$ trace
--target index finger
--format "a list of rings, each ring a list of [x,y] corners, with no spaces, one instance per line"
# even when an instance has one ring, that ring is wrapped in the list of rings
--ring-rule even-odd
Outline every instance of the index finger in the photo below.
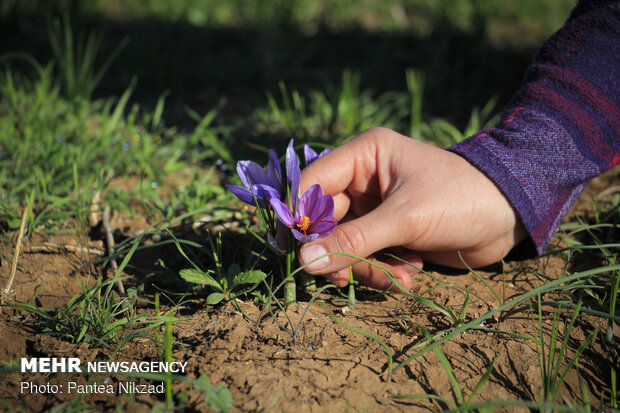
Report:
[[[377,149],[378,135],[388,132],[395,133],[387,129],[381,128],[372,128],[363,132],[347,143],[333,150],[322,157],[316,160],[302,171],[300,187],[302,193],[314,184],[320,184],[324,194],[336,195],[341,193],[354,184],[361,189],[368,186],[369,182],[376,173],[377,165]]]

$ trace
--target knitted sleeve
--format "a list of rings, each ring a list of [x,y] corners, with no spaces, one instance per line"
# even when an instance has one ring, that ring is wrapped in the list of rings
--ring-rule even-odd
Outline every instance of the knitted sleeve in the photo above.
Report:
[[[583,0],[578,3],[565,25],[542,45],[526,74],[524,83],[505,109],[498,127],[482,131],[448,149],[464,157],[487,175],[503,192],[520,216],[539,254],[543,253],[553,233],[589,180],[620,162],[620,1]]]

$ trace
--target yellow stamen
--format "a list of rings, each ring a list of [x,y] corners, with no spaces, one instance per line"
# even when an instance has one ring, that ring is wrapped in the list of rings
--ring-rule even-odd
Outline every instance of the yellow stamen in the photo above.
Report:
[[[310,224],[310,220],[308,216],[300,216],[298,219],[298,223],[296,224],[300,229],[302,231],[305,233],[305,232],[308,228]]]

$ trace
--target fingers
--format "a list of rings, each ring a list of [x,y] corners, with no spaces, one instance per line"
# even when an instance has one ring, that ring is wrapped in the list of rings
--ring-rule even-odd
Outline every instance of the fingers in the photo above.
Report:
[[[404,217],[397,214],[406,206],[391,196],[401,176],[394,172],[404,145],[411,145],[411,140],[393,131],[383,128],[373,128],[364,132],[351,141],[315,161],[302,172],[300,187],[302,192],[314,184],[319,184],[324,194],[329,194],[334,197],[335,217],[340,223],[332,234],[302,247],[299,258],[301,264],[306,266],[305,270],[312,274],[334,274],[330,277],[341,284],[348,281],[348,267],[353,266],[358,278],[374,288],[384,289],[389,287],[390,281],[382,270],[368,263],[360,262],[357,257],[369,257],[375,252],[389,247],[403,244],[407,231]],[[405,288],[410,288],[409,273],[413,270],[405,264],[391,263],[389,268]],[[416,256],[416,263],[421,265],[421,260]],[[356,217],[348,222],[345,217]]]
[[[355,163],[358,158],[359,146],[355,139],[335,149],[324,156],[316,160],[302,171],[300,185],[300,189],[302,193],[315,184],[319,184],[325,194],[335,195],[344,192],[353,179],[355,172]]]
[[[411,276],[417,273],[421,269],[423,264],[421,259],[415,252],[410,251],[397,255],[402,261],[387,257],[382,257],[379,259],[373,256],[368,258],[369,263],[360,261],[352,266],[355,279],[372,288],[382,290],[389,289],[393,291],[402,291],[399,287],[393,283],[384,270],[389,271],[397,283],[405,289],[408,290],[412,287]],[[349,268],[345,268],[335,273],[325,275],[331,282],[342,288],[349,282]]]
[[[334,204],[334,216],[337,221],[341,221],[348,211],[351,204],[351,199],[349,195],[345,192],[341,193],[333,196]]]
[[[329,236],[304,245],[300,252],[300,263],[303,265],[307,264],[306,271],[312,274],[324,274],[336,272],[352,265],[358,261],[357,257],[366,257],[385,248],[402,244],[402,225],[394,214],[401,209],[389,198],[375,209],[367,214],[353,220],[339,224]],[[342,255],[324,255],[328,252],[348,254],[356,257]]]
[[[512,248],[524,239],[527,234],[524,226],[520,220],[512,232],[503,236],[497,238],[481,246],[459,250],[441,251],[429,251],[419,252],[419,254],[425,262],[434,263],[455,268],[464,268],[469,267],[474,268],[478,268],[493,264],[499,261],[509,253]]]
[[[324,194],[334,195],[342,193],[353,184],[360,187],[362,193],[367,189],[372,179],[376,179],[376,172],[378,167],[377,156],[379,142],[384,151],[390,152],[390,148],[394,145],[396,139],[387,139],[399,137],[403,139],[402,135],[385,128],[371,128],[345,144],[333,150],[324,156],[316,160],[302,171],[300,186],[302,193],[314,184],[320,184]]]

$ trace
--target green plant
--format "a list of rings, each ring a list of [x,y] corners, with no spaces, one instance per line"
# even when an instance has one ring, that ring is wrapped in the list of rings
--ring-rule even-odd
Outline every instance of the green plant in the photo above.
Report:
[[[271,132],[280,132],[288,136],[295,136],[300,142],[321,142],[331,137],[334,144],[338,144],[364,130],[377,125],[394,128],[398,128],[407,115],[407,94],[386,92],[376,97],[371,90],[362,90],[360,74],[346,69],[342,74],[340,86],[327,91],[313,90],[306,96],[296,89],[289,91],[283,82],[279,82],[280,100],[276,99],[271,93],[267,93],[268,109],[258,109],[253,116]]]
[[[233,403],[233,398],[228,388],[222,385],[212,385],[209,380],[207,375],[201,375],[200,377],[192,382],[193,386],[205,394],[205,400],[214,411],[228,412]]]
[[[196,123],[194,130],[188,135],[189,147],[199,147],[200,151],[196,154],[196,159],[204,160],[206,158],[212,158],[217,157],[229,164],[233,164],[233,158],[231,154],[232,146],[230,140],[233,129],[226,126],[214,127],[212,124],[221,110],[226,105],[226,100],[221,99],[218,104],[202,116],[187,106],[185,111]]]
[[[212,250],[210,253],[215,264],[215,270],[203,270],[191,261],[185,253],[178,242],[176,242],[177,248],[186,259],[191,263],[194,268],[181,270],[179,274],[183,279],[189,282],[206,286],[216,291],[209,294],[207,298],[207,304],[214,305],[219,303],[223,300],[229,300],[250,292],[256,288],[267,276],[265,273],[259,270],[252,270],[242,271],[239,265],[234,263],[229,266],[226,272],[223,271],[223,265],[221,260],[222,254],[222,248],[221,233],[219,233],[214,246],[212,242]]]
[[[164,350],[165,362],[168,363],[172,362],[173,328],[173,324],[174,320],[172,316],[166,318],[165,325]],[[166,382],[166,404],[167,408],[171,409],[173,401],[172,398],[172,381],[169,374],[167,374]]]
[[[205,402],[209,404],[210,408],[217,412],[222,412],[226,413],[233,407],[233,397],[229,390],[226,386],[219,384],[213,385],[206,374],[201,375],[195,379],[189,378],[185,376],[162,374],[141,374],[133,376],[156,381],[167,380],[171,382],[172,380],[176,381],[187,382],[195,389],[203,393]],[[166,413],[178,410],[173,404],[168,402],[165,404],[159,404],[154,406],[152,411],[159,413]],[[185,406],[183,402],[180,407],[181,409]]]
[[[225,275],[216,277],[211,276],[215,274],[213,271],[206,272],[198,268],[181,270],[179,274],[184,279],[190,282],[207,286],[216,290],[207,296],[207,304],[214,305],[219,303],[223,300],[229,300],[250,292],[262,281],[266,278],[266,274],[259,270],[241,271],[238,264],[231,264],[228,269]]]
[[[195,167],[191,167],[187,177],[180,176],[179,188],[167,197],[159,197],[153,200],[154,207],[161,215],[167,219],[171,219],[180,212],[197,211],[211,205],[223,204],[233,197],[219,184],[215,183],[217,179],[216,169],[212,168],[205,171],[203,168]]]
[[[482,322],[492,317],[496,314],[501,313],[545,292],[569,290],[573,287],[572,283],[603,273],[620,269],[620,265],[616,265],[608,267],[598,268],[569,275],[556,280],[551,281],[516,297],[510,301],[497,308],[486,313],[447,332],[443,333],[441,339],[437,340],[437,337],[433,337],[435,341],[410,356],[392,369],[392,374],[427,352],[432,350],[442,344],[467,330],[479,328]],[[620,318],[615,316],[607,316],[617,321],[620,320]],[[605,315],[600,312],[599,315]]]
[[[579,315],[581,307],[580,301],[573,312],[569,322],[564,324],[563,334],[564,336],[559,347],[558,346],[560,331],[560,310],[556,309],[553,315],[548,350],[546,347],[544,341],[543,319],[541,298],[540,293],[537,297],[537,323],[534,319],[533,309],[530,310],[532,314],[532,325],[535,331],[534,335],[535,339],[541,374],[542,384],[542,402],[547,403],[554,403],[566,377],[569,372],[578,361],[579,357],[596,337],[598,331],[592,331],[580,345],[573,355],[569,358],[567,354],[569,339],[575,323]],[[568,361],[562,370],[563,360],[567,357]]]
[[[71,100],[80,101],[88,101],[91,97],[93,92],[113,62],[128,42],[128,38],[124,39],[113,51],[99,67],[97,67],[97,57],[101,43],[102,33],[90,32],[87,36],[81,35],[74,36],[71,23],[68,13],[64,13],[62,19],[57,18],[52,21],[48,33],[55,60],[59,67],[60,77],[65,95]]]
[[[355,285],[356,283],[353,276],[353,272],[352,267],[349,267],[349,282],[348,287],[347,302],[347,306],[352,310],[355,306],[356,302],[355,289]]]
[[[431,141],[441,144],[443,146],[450,146],[458,143],[462,141],[480,130],[492,127],[499,121],[499,114],[492,115],[498,100],[494,97],[489,100],[482,109],[475,107],[472,111],[467,125],[463,131],[461,131],[451,123],[441,118],[435,118],[428,122],[421,124],[420,129],[424,138]]]
[[[430,394],[416,395],[405,395],[393,396],[394,399],[401,400],[426,398],[439,400],[453,409],[469,411],[469,407],[472,403],[473,399],[489,379],[493,371],[494,365],[500,357],[502,353],[498,353],[491,362],[484,374],[480,377],[471,393],[466,400],[463,394],[463,391],[455,375],[452,365],[440,347],[435,347],[434,351],[438,358],[448,377],[453,397],[452,401],[440,396]],[[435,341],[426,328],[418,324],[419,329],[423,332],[428,343]],[[487,409],[473,409],[470,411],[487,411]]]
[[[593,222],[588,223],[578,216],[576,222],[564,223],[560,229],[567,232],[563,240],[569,246],[564,249],[572,253],[582,253],[589,252],[593,254],[595,249],[611,267],[618,263],[618,255],[616,251],[620,243],[614,242],[619,228],[620,220],[620,196],[614,196],[610,202],[597,202],[593,199],[591,203],[593,210]],[[589,278],[581,290],[585,293],[602,309],[606,308],[610,316],[614,316],[616,312],[616,306],[618,298],[618,290],[620,286],[620,272],[614,271],[605,276]],[[609,342],[613,342],[613,319],[608,317],[608,323],[606,338]]]
[[[19,225],[18,210],[27,203],[33,212],[28,221],[29,234],[33,231],[56,230],[66,220],[90,214],[93,193],[104,193],[110,181],[111,170],[118,174],[138,174],[156,181],[161,173],[173,171],[170,164],[170,149],[184,147],[185,143],[178,139],[166,146],[157,144],[162,138],[143,129],[139,124],[137,106],[126,117],[124,113],[132,88],[127,90],[117,103],[112,99],[98,101],[77,106],[61,97],[54,83],[50,65],[42,69],[30,58],[31,67],[35,68],[34,77],[21,76],[16,84],[10,67],[0,71],[0,86],[2,78],[8,79],[5,86],[0,88],[0,143],[3,148],[3,155],[0,160],[0,220],[12,228]]]
[[[411,107],[410,112],[410,136],[415,139],[421,140],[422,136],[421,132],[422,122],[421,118],[422,112],[422,103],[425,79],[424,73],[411,69],[406,70],[406,80],[407,86],[410,96],[410,103]]]
[[[231,198],[220,184],[228,179],[216,166],[205,170],[204,164],[231,165],[238,148],[254,142],[236,138],[250,128],[250,133],[293,135],[327,148],[377,123],[409,133],[413,136],[449,146],[494,123],[492,99],[482,110],[474,109],[465,128],[421,112],[425,86],[428,96],[434,95],[433,78],[425,79],[426,68],[406,71],[407,91],[376,93],[366,87],[368,72],[343,71],[341,83],[314,90],[283,83],[267,99],[269,107],[257,110],[251,120],[241,119],[240,126],[222,126],[219,118],[224,99],[203,115],[187,108],[186,112],[197,124],[190,132],[165,125],[165,91],[158,99],[153,112],[138,108],[133,83],[117,98],[90,100],[108,66],[122,48],[122,44],[99,66],[101,34],[93,32],[77,35],[67,17],[51,22],[50,31],[55,61],[44,67],[30,57],[22,55],[19,59],[29,62],[28,72],[5,66],[0,73],[0,227],[11,229],[20,224],[17,212],[26,203],[33,212],[28,221],[29,232],[69,232],[85,239],[83,219],[90,211],[93,193],[103,193],[103,202],[131,216],[146,214],[150,220],[166,219],[152,235],[160,235],[176,221],[187,227],[208,212],[213,223],[230,211]],[[442,315],[448,323],[433,335],[424,330],[426,340],[409,347],[406,355],[396,356],[378,335],[365,335],[381,345],[388,359],[388,376],[430,350],[438,356],[452,388],[452,395],[421,395],[441,399],[451,411],[483,411],[518,407],[527,409],[568,411],[572,408],[555,401],[488,401],[474,404],[473,399],[491,373],[495,358],[468,398],[455,376],[455,368],[440,347],[463,332],[474,329],[492,334],[508,334],[485,326],[498,315],[500,320],[527,312],[527,301],[536,295],[521,295],[506,301],[476,272],[472,272],[496,295],[498,307],[479,316],[473,315],[481,306],[473,286],[459,286],[439,280],[419,295],[401,291],[414,310]],[[160,357],[169,359],[172,353],[172,321],[160,315],[157,303],[155,318],[137,316],[136,295],[128,299],[116,295],[108,283],[97,279],[63,307],[56,309],[37,307],[29,310],[40,327],[67,340],[117,346],[138,334],[148,335],[148,328],[167,323]],[[619,321],[615,308],[620,277],[613,231],[618,228],[618,196],[614,208],[594,203],[594,224],[574,223],[582,234],[590,231],[597,238],[591,246],[581,238],[566,249],[551,252],[573,258],[577,252],[600,252],[607,267],[568,275],[538,288],[538,293],[585,292],[587,300],[578,308],[565,299],[537,303],[557,308],[552,321],[565,336],[570,321],[562,323],[562,315],[568,310],[578,313],[575,325],[588,313],[608,321],[608,341],[614,340],[612,326]],[[340,27],[342,22],[354,22],[361,8],[353,3],[338,5],[302,0],[279,12],[268,3],[237,8],[241,0],[218,4],[210,0],[174,3],[170,0],[136,1],[123,2],[129,14],[158,15],[164,19],[186,19],[196,25],[206,23],[235,24],[275,22],[304,27]],[[181,271],[186,280],[208,287],[207,303],[236,298],[246,292],[253,293],[265,312],[283,311],[289,324],[279,326],[289,332],[294,342],[304,317],[295,325],[275,295],[283,285],[273,288],[273,277],[254,273],[252,259],[268,264],[266,252],[236,246],[232,257],[224,257],[219,237],[207,253],[214,265],[207,270],[195,268]],[[472,6],[464,2],[429,1],[432,16],[426,30],[450,21],[461,27],[471,24]],[[225,411],[233,406],[229,391],[222,385],[211,385],[207,376],[191,379],[162,375],[170,390],[172,381],[184,381],[203,392],[210,408]],[[402,6],[405,18],[420,14],[421,2],[405,0],[402,4],[370,5],[379,30],[402,28],[402,22],[388,14]],[[563,351],[560,342],[557,348],[538,349],[550,378]],[[447,288],[463,297],[456,305],[437,302],[431,293]],[[507,7],[529,22],[534,20],[521,10],[551,8],[546,1],[532,7],[532,0],[524,0],[524,6]],[[490,28],[491,16],[500,9],[486,0],[475,6]],[[189,240],[178,240],[177,248],[189,246],[184,252],[199,264],[193,253],[205,247]],[[81,10],[114,9],[113,2],[81,2]],[[575,408],[589,409],[588,392],[579,375],[582,403],[573,402]],[[615,372],[612,367],[609,401],[610,408],[617,408]],[[135,239],[131,237],[118,246],[116,256],[126,255]],[[137,179],[140,185],[130,188],[116,184],[117,178]],[[547,387],[553,393],[555,384],[560,386],[565,362]],[[312,296],[303,316],[323,291],[332,286],[324,286]],[[157,247],[173,241],[139,245],[136,251]],[[355,290],[352,282],[349,286],[349,307],[354,306]],[[162,265],[155,277],[161,277],[166,272],[179,273]],[[18,7],[35,7],[43,2],[34,0]],[[58,408],[79,410],[80,402]],[[302,269],[293,271],[289,260],[287,274],[301,274]],[[163,410],[173,408],[170,393]],[[395,367],[394,359],[411,356]],[[181,396],[177,400],[180,411],[185,404]],[[542,345],[542,328],[535,338]],[[11,244],[7,234],[1,242]],[[9,9],[19,2],[9,1]],[[248,231],[256,235],[261,228]]]
[[[494,296],[497,300],[499,306],[502,306],[504,301],[495,290],[488,282],[487,280],[486,280],[478,274],[478,272],[471,268],[465,261],[461,255],[460,250],[458,253],[460,259],[463,264],[479,281],[485,285]]]
[[[124,269],[140,242],[136,241],[131,249],[124,259],[114,277],[105,281],[99,278],[90,286],[84,285],[82,292],[72,297],[67,304],[61,306],[57,309],[49,309],[34,304],[37,294],[33,298],[32,303],[18,302],[7,304],[15,309],[33,314],[36,318],[36,326],[42,334],[48,334],[56,336],[60,339],[75,344],[84,342],[94,347],[101,346],[111,346],[118,351],[127,343],[137,337],[146,337],[151,338],[150,331],[161,324],[161,320],[157,317],[150,316],[145,313],[137,314],[134,307],[133,297],[119,297],[114,291],[115,284],[121,278],[120,274]]]

